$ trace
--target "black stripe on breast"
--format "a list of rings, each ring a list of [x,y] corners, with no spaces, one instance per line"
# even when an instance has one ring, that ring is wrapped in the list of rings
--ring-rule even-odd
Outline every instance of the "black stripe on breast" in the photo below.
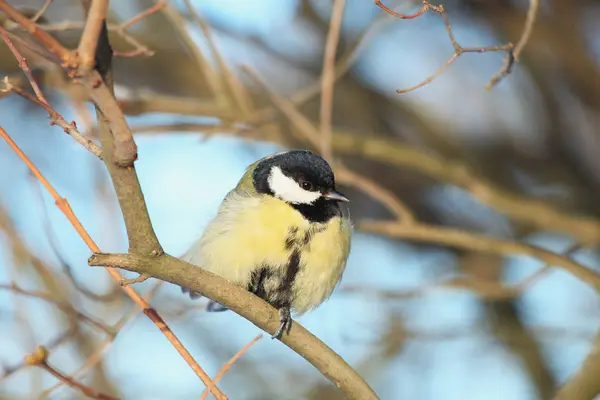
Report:
[[[281,283],[271,303],[275,308],[290,307],[293,300],[293,284],[300,268],[300,253],[298,250],[294,250],[288,259],[288,263],[283,276],[282,275]]]
[[[248,286],[248,291],[265,300],[268,301],[267,292],[266,294],[264,283],[274,275],[272,270],[265,266],[264,266],[257,269],[252,272],[250,282]]]
[[[294,249],[289,258],[286,267],[281,275],[277,273],[275,269],[264,266],[252,272],[250,282],[248,286],[248,291],[268,302],[276,308],[290,307],[293,300],[293,285],[300,268],[300,252]],[[275,287],[266,284],[274,279],[278,280],[280,284]]]

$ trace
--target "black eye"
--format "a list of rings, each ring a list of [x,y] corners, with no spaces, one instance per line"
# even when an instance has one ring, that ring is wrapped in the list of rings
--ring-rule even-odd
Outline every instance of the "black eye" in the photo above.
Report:
[[[311,182],[307,181],[302,181],[301,180],[300,185],[302,188],[303,189],[309,191],[313,189],[313,186]]]

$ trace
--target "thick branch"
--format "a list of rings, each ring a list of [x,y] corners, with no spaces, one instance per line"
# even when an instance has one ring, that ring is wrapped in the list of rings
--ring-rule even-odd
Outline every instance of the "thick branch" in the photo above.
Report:
[[[598,333],[592,348],[586,359],[578,371],[558,392],[553,400],[583,400],[594,399],[600,392],[600,333]]]
[[[545,202],[514,193],[497,186],[480,176],[466,164],[429,155],[401,143],[384,139],[362,138],[355,135],[343,134],[336,134],[333,141],[334,150],[346,154],[355,154],[373,160],[397,166],[410,168],[440,181],[453,184],[466,190],[477,199],[513,219],[521,222],[530,224],[538,228],[553,231],[560,231],[570,234],[584,245],[600,243],[600,222],[592,217],[571,214],[562,211]]]
[[[108,0],[92,0],[89,10],[86,22],[78,48],[80,63],[80,68],[84,71],[88,71],[94,66],[96,49],[103,27],[106,22],[106,16],[108,9]]]
[[[188,288],[220,303],[248,320],[258,327],[272,334],[279,328],[279,318],[277,310],[247,291],[230,283],[223,279],[198,267],[165,254],[158,257],[145,257],[136,255],[120,254],[95,254],[89,260],[89,265],[96,266],[112,266],[147,275]],[[308,361],[337,386],[350,399],[377,399],[378,397],[358,373],[351,368],[340,356],[299,324],[294,322],[289,335],[282,335],[281,341]]]
[[[393,237],[427,243],[443,245],[465,249],[502,255],[520,254],[530,256],[538,259],[549,265],[560,267],[593,287],[596,291],[600,291],[600,276],[595,272],[568,258],[537,246],[475,234],[456,229],[438,227],[424,224],[416,224],[408,225],[395,222],[367,222],[358,225],[361,229],[372,232],[384,234]]]
[[[102,157],[110,175],[124,219],[129,241],[129,250],[134,253],[145,255],[158,255],[163,251],[151,223],[149,215],[133,162],[137,156],[137,150],[131,131],[115,98],[112,89],[112,73],[111,66],[112,50],[104,27],[97,50],[98,71],[94,70],[90,71],[83,79],[84,86],[89,90],[91,97],[96,107],[100,138],[103,150]]]
[[[111,141],[111,163],[117,164],[120,167],[127,167],[132,166],[137,157],[137,146],[135,142],[131,131],[109,85],[103,81],[100,75],[97,71],[91,71],[82,81],[95,105],[101,113],[103,123],[107,125],[112,136]]]

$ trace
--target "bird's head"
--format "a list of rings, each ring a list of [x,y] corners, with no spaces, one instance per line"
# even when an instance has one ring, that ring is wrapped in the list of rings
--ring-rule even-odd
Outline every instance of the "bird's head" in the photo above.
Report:
[[[330,166],[323,158],[307,150],[292,150],[274,154],[264,158],[258,162],[253,172],[253,181],[255,189],[260,193],[271,195],[293,205],[314,205],[325,202],[346,202],[350,201],[341,193],[336,191],[334,175]]]

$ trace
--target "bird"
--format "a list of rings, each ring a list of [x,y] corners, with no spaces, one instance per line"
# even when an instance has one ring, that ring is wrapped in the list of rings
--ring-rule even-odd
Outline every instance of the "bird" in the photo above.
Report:
[[[215,274],[249,291],[278,309],[280,326],[271,338],[280,338],[285,331],[288,335],[292,325],[292,316],[297,317],[315,308],[328,299],[341,280],[350,252],[353,228],[348,209],[345,205],[350,200],[336,189],[334,173],[326,160],[309,150],[300,149],[275,153],[260,159],[249,166],[235,188],[226,195],[216,215],[208,225],[199,239],[195,241],[181,259]],[[209,299],[207,312],[225,311],[227,308]],[[182,287],[182,291],[195,300],[203,295]]]

